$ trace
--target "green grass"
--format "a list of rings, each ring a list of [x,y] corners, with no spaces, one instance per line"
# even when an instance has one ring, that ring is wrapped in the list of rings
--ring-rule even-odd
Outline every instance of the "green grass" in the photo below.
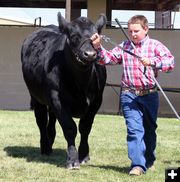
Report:
[[[80,170],[68,170],[64,168],[66,157],[66,143],[59,125],[57,121],[57,136],[53,147],[55,152],[50,156],[41,156],[39,148],[39,131],[36,125],[33,112],[0,111],[0,181],[6,182],[13,181],[24,182],[29,181],[49,182],[53,181],[66,182],[134,182],[142,182],[146,181],[151,182],[165,182],[165,169],[169,167],[180,167],[180,124],[177,119],[163,118],[158,118],[157,141],[157,152],[156,170],[155,172],[149,171],[144,175],[137,177],[129,176],[128,173],[130,162],[127,156],[126,133],[126,128],[124,123],[124,119],[120,116],[100,115],[96,116],[89,139],[90,151],[91,160],[86,165],[81,166]],[[77,146],[79,142],[79,133],[76,140]]]

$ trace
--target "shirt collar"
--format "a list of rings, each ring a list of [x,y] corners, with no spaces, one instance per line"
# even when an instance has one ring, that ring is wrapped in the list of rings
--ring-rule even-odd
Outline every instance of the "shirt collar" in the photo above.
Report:
[[[139,42],[139,43],[133,45],[138,46],[142,46],[149,38],[149,36],[147,34],[146,37]]]

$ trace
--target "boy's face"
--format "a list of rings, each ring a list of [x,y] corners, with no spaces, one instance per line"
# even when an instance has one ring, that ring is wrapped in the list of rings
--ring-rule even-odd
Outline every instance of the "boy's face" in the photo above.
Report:
[[[142,39],[145,39],[143,38],[147,35],[148,31],[148,28],[144,28],[140,25],[142,24],[129,24],[128,29],[128,33],[131,39],[135,44],[139,43]]]

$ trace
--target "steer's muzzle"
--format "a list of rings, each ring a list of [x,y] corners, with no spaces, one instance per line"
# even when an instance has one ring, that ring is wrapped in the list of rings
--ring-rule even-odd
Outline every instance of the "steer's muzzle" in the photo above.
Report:
[[[95,60],[97,56],[97,52],[94,50],[90,50],[92,51],[84,51],[83,54],[84,59],[88,61],[95,61]]]

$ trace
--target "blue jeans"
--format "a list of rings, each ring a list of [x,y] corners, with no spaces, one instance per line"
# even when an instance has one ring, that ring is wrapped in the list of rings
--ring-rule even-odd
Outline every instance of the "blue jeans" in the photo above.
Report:
[[[157,123],[156,125],[159,103],[159,97],[157,92],[153,93],[143,96],[136,96],[135,94],[128,92],[121,94],[121,101],[122,111],[126,122],[127,128],[127,138],[128,152],[128,156],[131,161],[131,167],[140,166],[145,171],[153,164],[156,158],[155,154],[156,142],[156,133]]]

